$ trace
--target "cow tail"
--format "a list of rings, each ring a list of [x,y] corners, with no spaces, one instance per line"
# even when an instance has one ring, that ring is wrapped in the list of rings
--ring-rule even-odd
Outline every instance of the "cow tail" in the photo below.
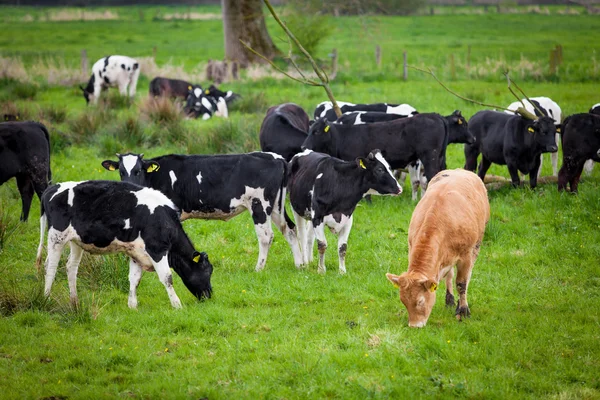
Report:
[[[49,185],[52,179],[51,167],[50,158],[51,153],[50,142],[50,137],[49,133],[47,129],[43,124],[39,124],[44,134],[48,144],[48,181]]]
[[[279,204],[277,205],[281,215],[284,217],[286,225],[292,230],[295,229],[295,225],[286,211],[285,207],[285,203],[286,191],[289,179],[289,167],[288,162],[284,159],[280,159],[283,167],[283,176],[281,182],[280,189]]]
[[[40,224],[40,241],[38,247],[36,259],[36,263],[35,264],[38,272],[40,272],[40,266],[41,266],[43,246],[45,233],[47,225],[47,215],[45,214],[44,203],[45,202],[41,201]]]
[[[444,170],[447,168],[446,159],[446,152],[449,140],[450,128],[448,121],[442,116],[441,115],[441,119],[444,125],[445,133],[445,135],[443,147],[443,151],[441,155],[441,159],[440,170]]]

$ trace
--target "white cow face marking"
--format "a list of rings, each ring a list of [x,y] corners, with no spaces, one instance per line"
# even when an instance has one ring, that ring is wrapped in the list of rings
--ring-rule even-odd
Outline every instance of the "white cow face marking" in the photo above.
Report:
[[[139,156],[135,155],[126,155],[121,158],[121,160],[122,164],[125,169],[127,176],[132,176],[132,171],[133,169],[136,165],[139,159]]]
[[[122,229],[129,229],[131,228],[130,224],[130,220],[129,218],[124,220],[124,228]]]
[[[196,98],[200,98],[202,94],[202,90],[199,88],[195,88],[194,91],[193,91]]]
[[[74,195],[74,191],[73,190],[78,184],[82,183],[81,181],[79,182],[64,182],[59,184],[59,188],[58,189],[50,199],[51,202],[53,198],[66,190],[68,190],[68,199],[67,201],[70,206],[73,206]]]
[[[323,173],[321,173],[317,175],[316,179],[320,179],[323,175]]]
[[[148,188],[143,188],[140,190],[131,192],[136,196],[137,200],[137,206],[143,205],[147,206],[151,215],[157,207],[164,206],[172,208],[173,210],[177,210],[177,209],[173,202],[163,194],[156,190]]]
[[[177,178],[173,170],[171,170],[170,172],[169,170],[169,175],[171,179],[172,184],[172,188],[174,188],[174,185],[177,180]]]

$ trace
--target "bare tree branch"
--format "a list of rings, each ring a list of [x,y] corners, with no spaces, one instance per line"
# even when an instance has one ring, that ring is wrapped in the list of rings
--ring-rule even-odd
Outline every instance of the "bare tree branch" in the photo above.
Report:
[[[527,100],[542,116],[546,114],[535,104],[529,98],[524,92],[517,84],[517,83],[512,80],[508,75],[508,70],[505,74],[509,82],[510,85],[511,81],[517,89]]]

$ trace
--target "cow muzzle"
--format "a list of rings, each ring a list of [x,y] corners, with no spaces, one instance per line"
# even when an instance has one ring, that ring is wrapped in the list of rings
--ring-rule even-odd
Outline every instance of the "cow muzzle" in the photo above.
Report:
[[[556,152],[558,151],[558,147],[555,145],[548,145],[550,146],[546,146],[546,151],[549,152]]]

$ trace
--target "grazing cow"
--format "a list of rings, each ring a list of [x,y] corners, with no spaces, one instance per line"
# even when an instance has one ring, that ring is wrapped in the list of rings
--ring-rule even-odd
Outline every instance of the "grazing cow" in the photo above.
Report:
[[[194,85],[189,89],[186,103],[184,110],[185,114],[192,118],[196,118],[200,117],[204,120],[210,119],[214,115],[219,117],[228,118],[228,110],[226,102],[222,96],[215,100],[211,95],[207,95],[199,85]]]
[[[211,296],[212,290],[210,280],[213,268],[205,253],[198,253],[184,231],[179,220],[176,205],[161,192],[129,183],[110,181],[86,181],[82,182],[65,182],[49,187],[42,197],[40,228],[40,239],[36,262],[38,269],[41,262],[45,230],[48,223],[48,253],[46,261],[45,295],[49,296],[63,248],[68,242],[70,246],[70,255],[66,266],[71,300],[76,305],[78,301],[76,286],[77,271],[84,250],[93,254],[121,252],[130,257],[129,273],[130,287],[128,306],[133,309],[137,308],[137,297],[136,292],[142,276],[142,271],[156,271],[168,294],[173,307],[181,308],[181,303],[174,290],[170,267],[175,270],[191,293],[200,299]]]
[[[507,165],[513,186],[517,188],[521,183],[518,172],[529,175],[531,189],[537,185],[538,170],[540,165],[540,155],[544,152],[557,152],[557,147],[554,136],[556,129],[553,118],[547,117],[540,117],[534,121],[518,115],[510,115],[501,112],[485,110],[477,113],[469,120],[469,129],[476,139],[475,143],[465,145],[465,156],[466,160],[465,169],[472,171],[476,169],[478,156],[481,152],[482,156],[478,171],[479,177],[483,180],[492,163]]]
[[[370,150],[376,148],[383,149],[383,155],[393,170],[403,168],[410,163],[419,159],[423,162],[426,178],[431,179],[439,171],[444,161],[449,131],[446,119],[438,114],[430,113],[422,113],[409,118],[405,118],[373,124],[351,125],[335,124],[323,118],[316,121],[310,128],[308,137],[303,144],[303,148],[325,153],[349,162],[358,157],[366,157]]]
[[[160,77],[156,77],[150,82],[149,89],[149,94],[154,97],[158,96],[162,96],[174,98],[178,98],[187,99],[189,92],[189,88],[193,85],[187,81],[176,79],[172,79]]]
[[[456,287],[459,293],[459,299],[455,313],[458,320],[471,316],[467,300],[467,290],[473,267],[478,255],[483,238],[486,225],[490,216],[490,209],[485,185],[474,173],[460,169],[440,171],[429,183],[429,188],[413,212],[409,226],[408,239],[408,270],[399,276],[387,272],[386,276],[399,290],[400,298],[408,312],[408,323],[410,327],[425,327],[436,299],[436,290],[441,279],[445,277],[446,287],[446,306],[454,306],[454,299],[452,281],[454,274],[453,267],[457,267]]]
[[[128,94],[132,98],[135,96],[137,83],[140,72],[139,63],[134,59],[126,56],[115,55],[102,58],[95,63],[92,68],[92,74],[86,88],[80,86],[87,103],[91,102],[95,105],[103,89],[110,87],[118,87],[120,94],[124,96]]]
[[[319,273],[325,273],[324,255],[327,245],[324,229],[327,225],[338,237],[339,273],[346,273],[345,260],[347,243],[353,220],[353,212],[361,198],[368,193],[373,194],[386,194],[399,195],[403,190],[394,177],[389,166],[379,150],[372,150],[365,159],[360,157],[352,161],[343,161],[325,154],[307,150],[294,156],[290,164],[290,177],[289,182],[290,200],[294,213],[303,254],[303,261],[305,265],[312,261],[314,238],[317,237],[319,256]]]
[[[555,142],[557,146],[560,141],[560,134],[562,127],[562,112],[558,104],[548,97],[533,97],[529,99],[533,102],[531,104],[527,99],[523,99],[519,102],[512,102],[507,108],[513,111],[505,111],[506,113],[513,114],[520,107],[524,107],[529,112],[537,116],[547,116],[552,118],[556,126]],[[558,167],[558,152],[551,153],[551,159],[553,170],[553,175],[557,177]],[[540,155],[541,159],[540,163],[540,167],[538,171],[538,179],[541,173],[541,168],[543,160],[543,155]],[[541,115],[538,109],[539,109],[543,112]]]
[[[570,115],[563,124],[564,129],[562,137],[563,155],[563,163],[558,175],[558,191],[566,190],[569,183],[571,192],[577,192],[580,178],[586,160],[592,160],[600,163],[600,115],[588,113]]]
[[[397,114],[407,116],[418,114],[415,108],[407,104],[390,104],[386,103],[364,104],[356,104],[344,102],[337,102],[342,114],[349,112],[359,111],[372,112],[381,112],[389,114]],[[323,118],[329,121],[334,121],[338,119],[337,115],[336,115],[331,102],[323,102],[318,105],[315,111],[314,116],[315,120]]]
[[[394,114],[390,114],[383,112],[376,112],[356,111],[344,113],[341,117],[337,118],[334,122],[339,124],[356,125],[389,121],[402,118],[411,117],[414,115],[412,114],[408,115]]]
[[[295,154],[301,152],[301,147],[308,134],[309,126],[309,118],[305,111],[299,106],[293,103],[286,103],[276,106],[270,107],[267,111],[266,115],[261,125],[259,137],[260,145],[262,151],[275,153],[281,155],[285,160],[289,162]]]
[[[27,221],[34,191],[40,200],[51,179],[50,158],[50,148],[49,135],[45,126],[37,122],[27,121],[25,122],[8,122],[0,123],[0,186],[11,178],[16,177],[17,185],[21,196],[22,206],[21,221]]]
[[[159,190],[172,200],[182,212],[181,221],[190,218],[228,220],[247,210],[252,216],[255,230],[259,243],[259,255],[255,270],[261,271],[265,265],[269,249],[273,239],[272,220],[291,246],[296,267],[301,267],[301,256],[294,224],[285,211],[285,205],[287,178],[287,163],[281,156],[271,153],[254,152],[245,154],[217,155],[210,156],[200,155],[167,155],[147,160],[143,160],[143,154],[132,154],[118,155],[119,161],[106,160],[101,164],[110,171],[119,170],[122,180]]]

